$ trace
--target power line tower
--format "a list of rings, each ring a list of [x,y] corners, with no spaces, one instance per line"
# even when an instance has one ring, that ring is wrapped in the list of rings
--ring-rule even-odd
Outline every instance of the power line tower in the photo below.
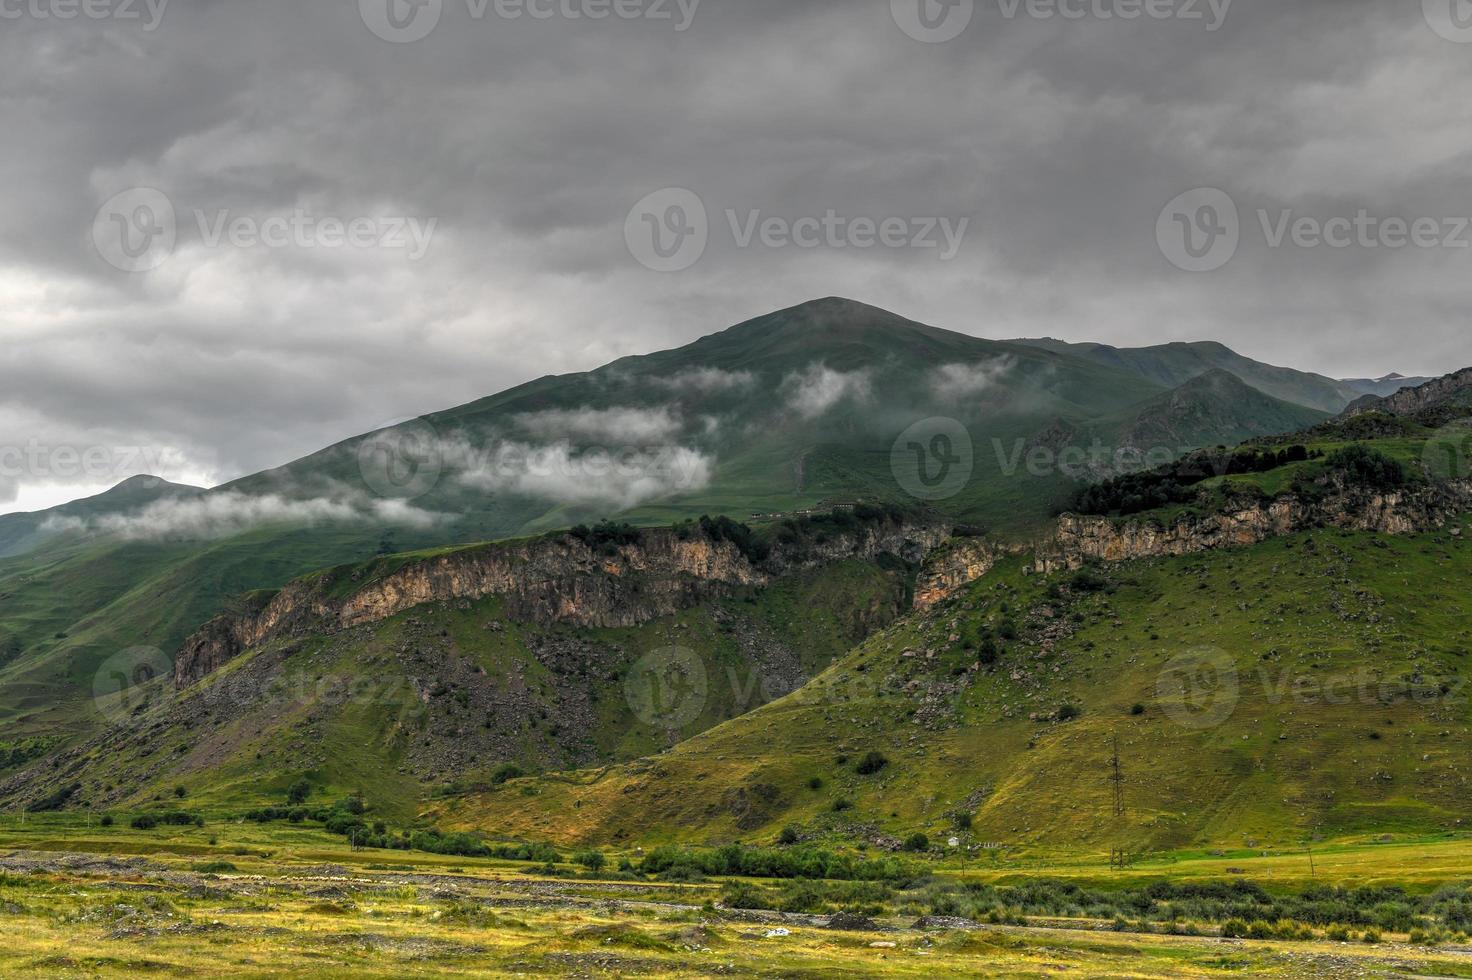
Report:
[[[1125,809],[1123,790],[1123,774],[1117,732],[1112,738],[1112,751],[1110,763],[1110,781],[1112,785],[1113,801],[1113,814],[1116,834],[1122,832]],[[1111,847],[1110,868],[1124,869],[1133,861],[1127,850],[1122,847]]]
[[[1119,751],[1118,737],[1116,732],[1113,738],[1113,747],[1111,763],[1111,780],[1113,787],[1113,813],[1116,818],[1124,817],[1126,811],[1124,802],[1122,769]]]

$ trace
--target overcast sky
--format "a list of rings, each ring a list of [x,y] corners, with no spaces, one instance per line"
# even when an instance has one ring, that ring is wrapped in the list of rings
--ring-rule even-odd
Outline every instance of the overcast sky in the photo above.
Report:
[[[0,511],[46,507],[146,470],[207,485],[280,463],[372,427],[477,398],[539,375],[589,369],[619,356],[675,346],[761,313],[832,293],[860,299],[929,323],[991,338],[1045,335],[1126,345],[1215,338],[1255,358],[1339,376],[1445,372],[1471,364],[1472,236],[1456,219],[1472,214],[1472,36],[1442,0],[1160,0],[1060,0],[1074,18],[1039,0],[893,0],[420,0],[255,0],[0,0],[0,448]],[[57,447],[108,447],[108,465],[79,465]],[[1344,247],[1326,245],[1296,219],[1356,218],[1323,230]],[[1396,245],[1415,218],[1421,241]]]

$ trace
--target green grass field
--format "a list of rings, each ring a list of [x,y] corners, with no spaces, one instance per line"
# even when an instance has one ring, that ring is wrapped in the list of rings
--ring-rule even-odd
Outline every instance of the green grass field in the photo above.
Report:
[[[1290,941],[1219,940],[1208,925],[1199,936],[1162,934],[1160,928],[1038,916],[1007,925],[934,924],[918,928],[914,910],[897,898],[866,923],[827,929],[827,915],[740,910],[722,904],[731,882],[672,883],[630,875],[460,857],[347,849],[342,839],[302,827],[210,821],[202,828],[137,831],[70,816],[7,817],[0,824],[0,970],[7,976],[295,976],[356,977],[547,975],[692,977],[707,976],[1039,977],[1065,975],[1143,978],[1211,977],[1472,976],[1472,955],[1455,943],[1408,945],[1404,936],[1385,932],[1373,943],[1318,938]],[[1395,876],[1402,867],[1396,848],[1367,847],[1325,856],[1319,881]],[[1462,840],[1419,845],[1417,863],[1464,864],[1470,844]],[[1184,860],[1166,869],[1136,869],[1131,876],[1212,878],[1218,869]],[[947,860],[934,869],[938,877],[1021,875],[1023,870],[983,869]],[[1112,880],[1104,866],[1046,869]]]

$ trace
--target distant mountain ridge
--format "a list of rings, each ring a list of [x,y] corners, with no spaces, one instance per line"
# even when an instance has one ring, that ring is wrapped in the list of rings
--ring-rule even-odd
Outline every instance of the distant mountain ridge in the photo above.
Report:
[[[1080,357],[1146,378],[1167,388],[1175,388],[1212,370],[1226,370],[1250,386],[1277,399],[1331,414],[1340,412],[1364,392],[1350,384],[1316,374],[1262,363],[1246,357],[1217,342],[1175,343],[1137,348],[1120,348],[1098,343],[1071,343],[1048,338],[1019,340],[1015,343]]]
[[[1429,377],[1408,377],[1395,373],[1376,379],[1344,379],[1344,383],[1349,385],[1367,395],[1374,395],[1380,397],[1388,397],[1406,388],[1417,387],[1437,379]]]
[[[1424,416],[1434,412],[1439,417],[1423,419],[1432,424],[1442,424],[1454,420],[1454,416],[1472,414],[1472,368],[1467,368],[1412,388],[1406,388],[1386,397],[1367,395],[1353,402],[1342,414],[1347,417],[1376,412],[1403,417]]]
[[[135,511],[160,500],[189,498],[206,492],[201,488],[173,483],[156,476],[140,475],[125,480],[105,492],[37,512],[17,513],[0,516],[0,558],[23,554],[60,532],[52,526],[64,523],[66,519],[91,520]]]
[[[1275,435],[1301,430],[1327,419],[1329,414],[1273,397],[1250,386],[1236,375],[1223,369],[1212,369],[1153,399],[1136,414],[1127,432],[1127,440],[1135,447],[1166,446],[1178,448],[1196,448],[1212,445],[1231,445],[1264,435]]]

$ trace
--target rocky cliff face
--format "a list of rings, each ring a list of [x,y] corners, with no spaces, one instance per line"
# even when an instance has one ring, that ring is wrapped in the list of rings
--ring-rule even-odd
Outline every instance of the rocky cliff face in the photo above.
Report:
[[[926,560],[917,579],[914,594],[914,607],[918,610],[929,609],[989,573],[1007,551],[993,542],[978,538],[960,538],[933,552]]]
[[[1380,492],[1358,488],[1341,488],[1322,499],[1310,500],[1290,495],[1270,500],[1244,501],[1221,512],[1197,517],[1186,516],[1168,527],[1152,521],[1118,521],[1105,517],[1066,515],[1060,518],[1054,537],[1037,551],[1033,567],[1038,573],[1079,567],[1089,560],[1112,562],[1190,554],[1219,548],[1248,546],[1275,537],[1317,527],[1328,526],[1401,535],[1444,525],[1450,518],[1472,506],[1472,483],[1463,482],[1412,489]]]
[[[762,561],[754,562],[730,541],[666,529],[642,532],[638,543],[597,550],[571,535],[483,546],[416,561],[382,574],[357,573],[367,581],[355,586],[351,572],[339,571],[298,580],[256,607],[216,618],[187,640],[175,663],[175,682],[182,687],[208,675],[247,650],[274,638],[305,632],[333,632],[383,620],[428,602],[502,596],[510,618],[542,625],[564,623],[582,627],[615,628],[637,625],[743,589],[766,585],[776,577],[814,565],[891,553],[917,564],[946,538],[946,528],[887,523],[863,526],[819,541],[779,545]]]

